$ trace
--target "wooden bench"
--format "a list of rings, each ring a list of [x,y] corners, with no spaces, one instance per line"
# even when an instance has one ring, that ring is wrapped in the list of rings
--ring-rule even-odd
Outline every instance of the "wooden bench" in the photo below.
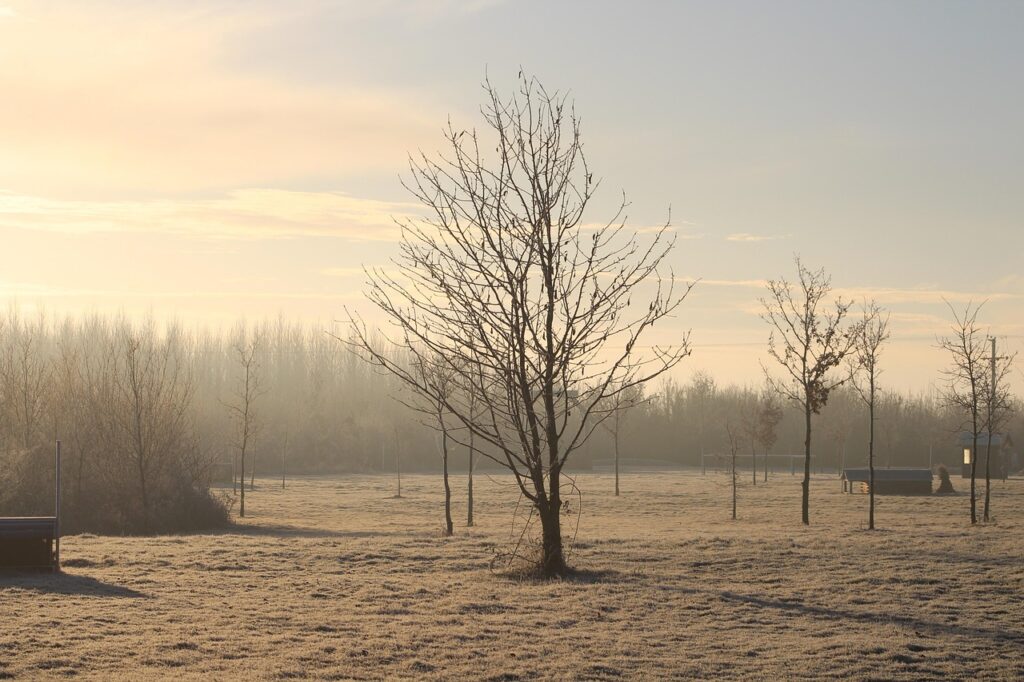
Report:
[[[59,565],[57,544],[59,530],[57,517],[0,517],[0,568],[43,568],[58,571]]]

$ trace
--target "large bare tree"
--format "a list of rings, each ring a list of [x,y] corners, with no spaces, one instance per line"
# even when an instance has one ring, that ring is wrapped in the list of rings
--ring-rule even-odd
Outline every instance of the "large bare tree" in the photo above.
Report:
[[[827,402],[831,391],[844,383],[848,377],[834,372],[852,350],[857,336],[856,324],[851,328],[845,321],[851,304],[838,297],[833,303],[828,300],[832,290],[830,278],[823,269],[812,270],[803,265],[798,256],[795,260],[798,274],[796,284],[783,279],[767,281],[768,296],[760,298],[763,308],[762,317],[771,327],[767,352],[783,370],[783,376],[778,379],[765,369],[766,378],[775,391],[802,408],[805,420],[804,459],[804,474],[802,484],[802,523],[809,524],[809,498],[812,427],[812,415],[818,414]]]
[[[865,302],[862,312],[862,319],[857,331],[855,348],[851,363],[851,383],[868,410],[869,434],[868,444],[869,492],[869,507],[868,526],[872,531],[875,527],[875,408],[879,390],[878,381],[881,371],[879,364],[882,347],[889,338],[888,324],[889,318],[874,301]]]
[[[640,338],[676,311],[693,284],[677,285],[674,277],[661,271],[675,238],[667,225],[643,239],[624,225],[625,201],[609,223],[585,224],[584,213],[597,187],[584,155],[578,116],[565,95],[546,91],[535,79],[521,78],[517,93],[504,99],[488,81],[484,87],[487,99],[482,111],[489,134],[485,140],[474,130],[445,129],[447,152],[433,159],[424,153],[412,158],[406,186],[428,211],[424,219],[401,221],[402,237],[393,272],[381,269],[368,272],[368,297],[392,325],[384,345],[375,343],[363,319],[350,312],[360,354],[430,400],[440,400],[461,431],[455,438],[464,446],[470,433],[479,452],[511,470],[522,494],[535,506],[543,531],[537,570],[548,577],[567,573],[561,528],[562,472],[567,460],[610,414],[599,407],[616,394],[639,386],[670,369],[690,353],[688,335],[680,334],[668,345],[641,352]],[[417,373],[394,361],[385,346],[390,344],[447,362],[456,388],[446,397]]]
[[[943,393],[946,403],[958,411],[966,420],[965,426],[969,426],[972,443],[970,455],[970,515],[972,524],[977,523],[977,507],[976,484],[979,436],[983,427],[983,417],[982,404],[985,392],[987,366],[985,360],[985,335],[976,321],[983,304],[975,305],[969,302],[961,313],[947,302],[954,319],[951,329],[952,334],[939,340],[939,347],[949,353],[950,365],[944,372],[946,383]]]

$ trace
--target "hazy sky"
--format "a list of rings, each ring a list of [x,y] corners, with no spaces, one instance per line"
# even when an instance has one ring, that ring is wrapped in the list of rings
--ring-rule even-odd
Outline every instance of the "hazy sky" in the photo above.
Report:
[[[887,381],[902,388],[927,389],[945,360],[933,347],[949,320],[943,297],[957,305],[988,298],[982,318],[1009,348],[1024,349],[1024,2],[729,2],[265,1],[0,0],[0,297],[55,312],[123,311],[225,326],[236,318],[274,315],[324,321],[341,317],[343,304],[362,308],[360,264],[381,264],[397,251],[389,217],[415,212],[397,181],[410,149],[438,150],[447,116],[457,125],[476,125],[484,74],[507,91],[521,66],[553,89],[571,89],[583,121],[586,152],[605,189],[589,218],[600,221],[624,189],[631,200],[630,222],[640,227],[664,221],[669,205],[681,239],[671,261],[678,275],[703,278],[668,335],[692,327],[695,352],[685,369],[708,368],[725,381],[756,382],[767,332],[756,313],[765,278],[791,274],[793,253],[832,272],[835,286],[848,296],[873,296],[893,311]]]

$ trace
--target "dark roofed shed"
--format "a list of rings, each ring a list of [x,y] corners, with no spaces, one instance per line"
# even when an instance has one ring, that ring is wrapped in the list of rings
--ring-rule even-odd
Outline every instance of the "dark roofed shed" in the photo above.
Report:
[[[930,495],[932,491],[932,473],[930,469],[924,468],[874,468],[875,494],[908,495]],[[869,492],[870,473],[868,468],[848,468],[843,471],[842,479],[844,492]]]

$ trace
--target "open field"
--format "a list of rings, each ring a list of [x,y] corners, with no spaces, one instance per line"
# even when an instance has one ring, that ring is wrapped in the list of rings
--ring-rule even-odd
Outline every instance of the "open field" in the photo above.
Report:
[[[736,523],[729,519],[728,490],[721,476],[672,472],[623,476],[623,497],[612,497],[610,475],[582,474],[583,514],[571,563],[588,571],[576,580],[547,583],[519,582],[489,568],[495,547],[507,546],[516,493],[507,477],[477,478],[477,527],[464,528],[464,477],[456,477],[456,536],[443,539],[440,477],[411,475],[403,480],[403,499],[393,499],[393,480],[381,477],[304,478],[293,481],[285,492],[266,479],[246,501],[252,516],[235,530],[218,534],[146,538],[75,536],[64,540],[65,575],[0,574],[0,678],[166,678],[335,679],[418,678],[747,678],[1024,679],[1024,480],[995,483],[993,506],[997,524],[969,528],[966,497],[879,497],[877,533],[864,531],[867,497],[843,495],[835,477],[813,480],[811,528],[799,525],[799,481],[785,473],[754,489],[744,480]]]

